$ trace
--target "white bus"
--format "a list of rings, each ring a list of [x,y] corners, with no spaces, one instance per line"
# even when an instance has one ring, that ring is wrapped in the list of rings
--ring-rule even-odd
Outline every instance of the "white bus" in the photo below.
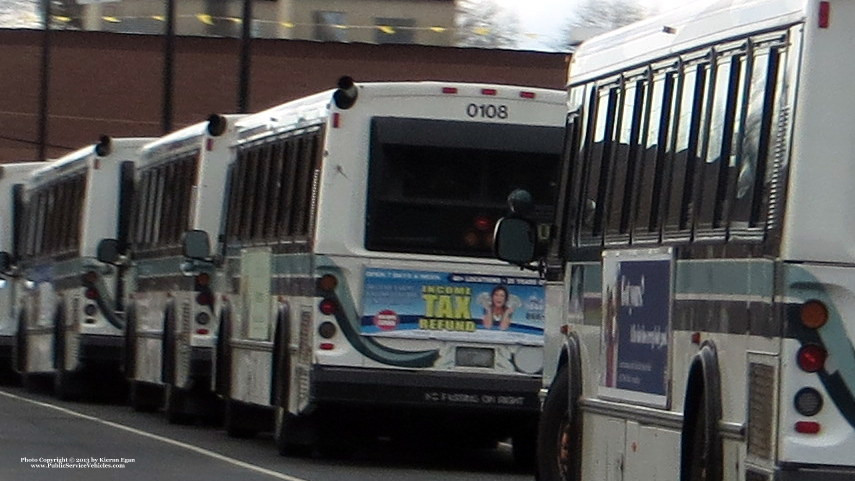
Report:
[[[0,273],[0,382],[14,382],[17,376],[14,372],[12,363],[17,325],[14,314],[15,284],[13,280],[16,273],[9,269],[17,255],[15,244],[15,234],[21,221],[20,213],[15,207],[20,201],[20,194],[22,186],[30,172],[40,166],[44,166],[44,162],[20,162],[0,165],[0,252],[5,253],[0,260],[0,265],[4,268]]]
[[[17,322],[16,367],[26,382],[31,375],[54,374],[55,393],[62,398],[73,398],[93,394],[121,393],[123,386],[120,375],[123,357],[123,288],[115,268],[96,259],[97,246],[102,239],[120,237],[126,227],[134,160],[140,147],[150,139],[102,137],[101,141],[45,164],[30,175],[22,191],[22,222],[18,231],[16,293],[15,309]]]
[[[666,480],[826,481],[855,479],[855,295],[855,252],[850,235],[855,229],[855,217],[845,214],[855,175],[854,97],[848,93],[855,71],[845,52],[853,46],[855,2],[838,0],[729,0],[691,2],[683,8],[592,39],[579,47],[570,66],[566,159],[555,228],[545,259],[547,310],[544,378],[546,394],[540,431],[539,472],[541,480]],[[518,213],[498,225],[496,247],[498,256],[522,264],[538,257],[527,237],[534,226]]]
[[[223,291],[218,293],[220,324],[216,358],[217,388],[226,400],[225,425],[230,435],[246,435],[273,428],[280,452],[307,446],[326,448],[338,441],[344,450],[348,432],[384,435],[437,435],[436,443],[449,444],[467,437],[487,443],[514,436],[517,456],[533,455],[542,357],[543,288],[535,276],[491,259],[492,225],[504,211],[506,194],[515,188],[531,188],[543,220],[550,219],[563,134],[564,104],[562,92],[513,86],[426,82],[354,84],[345,76],[337,89],[296,100],[240,120],[223,236],[214,248],[225,257]],[[206,235],[200,235],[184,246],[198,258],[210,256]],[[496,315],[486,315],[493,295]]]
[[[143,411],[163,408],[169,422],[191,422],[195,416],[217,418],[218,400],[211,389],[212,353],[216,331],[213,290],[215,262],[187,259],[182,254],[181,242],[186,231],[197,229],[216,237],[220,229],[234,124],[239,116],[212,115],[207,121],[195,124],[153,141],[142,147],[135,168],[134,195],[127,238],[109,239],[105,244],[119,246],[103,250],[108,256],[104,260],[123,265],[127,297],[126,374],[129,380],[129,400],[134,409]]]

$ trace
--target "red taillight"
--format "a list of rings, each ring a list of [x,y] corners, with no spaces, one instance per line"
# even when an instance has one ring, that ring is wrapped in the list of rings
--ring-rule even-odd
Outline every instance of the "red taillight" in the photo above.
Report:
[[[458,93],[458,89],[454,87],[443,87],[442,89],[442,93],[445,94],[456,94]]]
[[[526,99],[535,99],[536,95],[534,92],[527,91],[524,91],[520,92],[520,97]]]
[[[808,421],[797,421],[794,427],[796,432],[804,434],[817,434],[821,431],[821,426],[818,422]]]
[[[99,298],[99,294],[96,288],[87,288],[84,295],[87,299],[94,300]]]
[[[332,127],[335,128],[339,128],[340,126],[340,114],[336,112],[337,113],[333,113],[332,120]]]
[[[808,344],[800,348],[797,354],[797,361],[800,368],[807,372],[813,373],[823,369],[825,361],[827,357],[827,352],[821,346],[813,344]]]
[[[497,95],[497,89],[485,88],[481,90],[481,93],[482,95],[493,96]]]
[[[97,281],[98,277],[96,272],[92,271],[87,271],[89,272],[84,273],[81,278],[83,283],[89,285],[93,284]]]
[[[196,297],[196,302],[201,305],[211,305],[213,302],[213,296],[211,292],[206,291],[204,292],[200,292]]]
[[[487,231],[492,230],[493,224],[489,218],[485,217],[477,217],[474,222],[475,228],[480,231]]]
[[[211,332],[207,329],[203,328],[200,328],[195,331],[197,335],[207,335]]]
[[[206,273],[199,273],[195,278],[195,280],[197,287],[206,287],[210,285],[210,275]]]
[[[830,3],[827,1],[821,1],[819,4],[819,11],[818,24],[819,28],[828,28],[830,23]]]
[[[331,299],[325,299],[320,302],[319,307],[320,312],[326,315],[333,315],[336,311],[336,303]]]
[[[318,346],[322,350],[333,350],[335,346],[334,345],[333,343],[322,343]]]

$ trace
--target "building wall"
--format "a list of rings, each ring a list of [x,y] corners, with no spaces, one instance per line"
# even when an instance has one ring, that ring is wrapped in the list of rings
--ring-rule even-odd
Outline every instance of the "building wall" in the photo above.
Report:
[[[358,81],[444,80],[512,84],[563,89],[566,65],[564,54],[403,45],[348,44],[287,40],[257,39],[252,42],[249,112],[255,112],[307,94],[334,87],[339,76],[349,75]],[[49,76],[48,159],[96,141],[100,135],[125,136],[163,136],[163,41],[162,37],[81,31],[52,31],[51,67]],[[173,130],[203,120],[211,113],[237,112],[238,98],[240,40],[232,38],[177,37],[173,88]],[[0,30],[0,97],[0,162],[37,160],[39,150],[39,110],[42,31]]]

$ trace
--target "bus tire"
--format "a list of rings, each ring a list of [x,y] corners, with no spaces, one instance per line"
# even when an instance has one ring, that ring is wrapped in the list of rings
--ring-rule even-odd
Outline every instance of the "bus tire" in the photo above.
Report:
[[[125,378],[130,382],[134,381],[136,374],[137,341],[135,304],[130,303],[126,309],[125,321],[123,363],[122,367]]]
[[[688,377],[685,402],[681,443],[681,481],[722,481],[723,475],[722,442],[718,426],[721,416],[720,380],[715,345],[707,341],[693,358]]]
[[[224,399],[230,398],[231,360],[230,340],[231,332],[231,328],[230,309],[227,307],[220,311],[220,319],[215,348],[215,393]]]
[[[581,461],[582,429],[581,414],[578,407],[578,399],[581,394],[581,359],[579,351],[580,342],[575,335],[571,334],[568,341],[566,362],[560,365],[543,405],[538,426],[535,478],[539,481],[577,481],[581,479]]]
[[[172,384],[175,380],[175,334],[174,307],[170,304],[164,312],[163,319],[163,326],[161,346],[161,382],[164,384]]]
[[[129,390],[129,403],[133,410],[137,412],[143,412],[150,413],[155,412],[160,408],[163,403],[163,392],[160,386],[152,385],[134,380],[130,380],[128,388]]]
[[[530,424],[528,423],[518,429],[513,435],[511,439],[512,445],[512,453],[514,461],[517,467],[527,470],[534,468],[536,462],[537,448],[537,434],[538,430],[536,421]]]
[[[53,352],[54,358],[53,362],[55,371],[54,380],[54,395],[62,401],[78,400],[81,395],[78,376],[73,373],[66,370],[66,338],[65,325],[63,313],[63,306],[59,305],[54,318],[54,327]]]
[[[196,420],[192,414],[185,412],[184,408],[186,404],[186,399],[187,393],[172,383],[168,383],[164,385],[164,413],[168,423],[173,424],[186,425],[191,424]]]
[[[275,415],[274,438],[279,455],[285,456],[309,457],[312,453],[313,447],[317,440],[314,426],[311,419],[304,416],[299,416],[289,413],[285,407],[277,406]]]
[[[17,323],[17,331],[15,335],[13,359],[13,368],[21,377],[21,381],[23,382],[26,375],[27,369],[28,352],[27,349],[28,346],[26,330],[26,311],[22,309],[19,313]]]
[[[240,439],[247,439],[256,436],[258,432],[256,429],[247,426],[248,420],[245,414],[246,408],[240,402],[226,397],[224,404],[224,427],[228,436]]]

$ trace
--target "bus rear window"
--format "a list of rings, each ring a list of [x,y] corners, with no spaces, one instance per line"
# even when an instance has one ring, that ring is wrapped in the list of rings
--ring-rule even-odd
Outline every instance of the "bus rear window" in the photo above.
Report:
[[[530,191],[535,199],[537,220],[548,223],[552,220],[554,199],[558,182],[558,166],[563,134],[561,127],[541,127],[411,119],[375,118],[372,125],[372,141],[366,227],[366,246],[369,250],[486,257],[492,255],[491,247],[493,228],[497,219],[507,213],[506,198],[513,189],[521,188]]]

